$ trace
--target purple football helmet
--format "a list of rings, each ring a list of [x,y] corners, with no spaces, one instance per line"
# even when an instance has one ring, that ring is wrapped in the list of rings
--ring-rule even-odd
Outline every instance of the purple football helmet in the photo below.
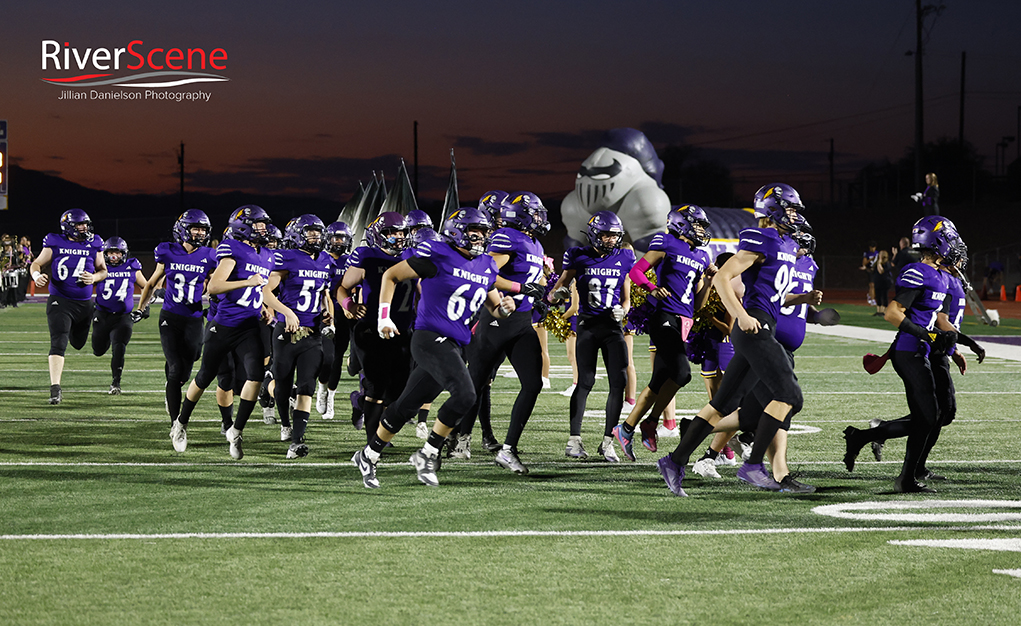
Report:
[[[64,212],[60,219],[61,232],[66,239],[74,241],[90,241],[94,233],[93,226],[90,217],[84,210],[78,208],[74,208]],[[85,228],[79,228],[79,224],[86,224]]]
[[[123,238],[116,236],[107,239],[103,244],[103,250],[104,256],[111,251],[119,251],[121,254],[120,258],[115,262],[110,261],[108,257],[105,259],[108,265],[113,266],[118,266],[125,262],[129,253],[129,249],[127,243]]]
[[[272,224],[267,225],[266,241],[265,244],[267,248],[274,249],[281,249],[286,248],[285,238],[279,228]]]
[[[304,214],[292,219],[289,223],[284,236],[288,240],[290,248],[300,249],[313,255],[323,250],[325,245],[325,226],[320,218],[313,214]]]
[[[349,226],[345,223],[341,221],[337,221],[330,224],[326,230],[326,247],[327,251],[333,254],[341,255],[348,254],[351,250],[353,243],[353,234]]]
[[[667,216],[667,231],[678,237],[685,237],[696,246],[704,246],[708,244],[711,238],[711,234],[709,230],[710,221],[704,210],[696,205],[685,205],[670,211]]]
[[[465,250],[474,258],[484,253],[488,245],[489,237],[492,230],[492,219],[486,210],[473,207],[463,207],[448,217],[444,223],[442,235],[454,246]],[[468,232],[479,230],[483,232]]]
[[[500,210],[501,226],[515,228],[533,236],[541,236],[549,233],[550,227],[547,217],[547,211],[538,196],[531,192],[521,191],[510,195]]]
[[[509,199],[509,194],[501,190],[492,190],[485,193],[480,199],[478,206],[479,209],[487,211],[493,221],[494,224],[498,223],[502,208]]]
[[[209,243],[211,236],[211,222],[207,215],[202,211],[197,209],[189,209],[180,215],[173,227],[173,236],[175,241],[182,244],[187,243],[197,247],[205,246]],[[191,231],[192,228],[205,228],[204,235],[198,237],[194,236]]]
[[[268,228],[272,222],[267,212],[262,208],[256,205],[243,205],[234,211],[229,219],[228,224],[231,229],[235,239],[246,240],[257,245],[264,245],[268,240]],[[264,225],[261,229],[256,226],[260,223]]]
[[[798,230],[804,221],[799,212],[805,208],[797,191],[791,186],[781,183],[772,183],[762,187],[756,192],[753,202],[753,210],[756,218],[769,218],[780,227],[791,232]],[[794,215],[790,214],[789,209],[796,211]]]
[[[923,217],[916,222],[912,229],[912,238],[913,248],[930,250],[936,255],[945,259],[952,258],[956,253],[955,249],[960,238],[955,225],[948,219],[936,215]]]
[[[426,227],[432,229],[434,228],[434,224],[432,220],[426,212],[418,209],[415,209],[410,211],[406,217],[406,223],[408,230],[412,233],[416,232],[418,229]]]
[[[589,242],[596,250],[603,254],[607,254],[613,250],[620,247],[623,242],[625,232],[620,218],[615,214],[609,211],[599,211],[590,218],[587,225],[587,234]],[[603,242],[603,234],[615,235],[614,239],[608,243]]]
[[[949,256],[945,258],[946,264],[950,267],[955,267],[963,272],[967,267],[969,254],[968,249],[963,239],[958,238]]]
[[[395,212],[383,212],[371,223],[365,228],[365,236],[369,245],[379,249],[391,256],[396,256],[405,248],[407,227],[405,217]]]
[[[443,237],[432,228],[427,226],[419,228],[412,233],[410,237],[412,247],[417,247],[426,241],[443,241]]]

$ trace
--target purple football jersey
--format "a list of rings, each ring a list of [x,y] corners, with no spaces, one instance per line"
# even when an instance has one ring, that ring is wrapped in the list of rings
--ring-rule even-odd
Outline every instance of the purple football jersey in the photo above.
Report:
[[[341,283],[347,268],[348,260],[350,255],[344,254],[332,259],[331,268],[330,267],[331,275],[329,289],[331,296],[334,300],[335,306],[335,310],[338,316],[343,314],[339,310],[340,304],[336,299],[336,293],[337,289]]]
[[[107,265],[108,274],[107,278],[96,284],[96,307],[111,313],[128,313],[133,309],[134,301],[133,297],[136,280],[136,272],[141,270],[140,262],[134,258],[127,258],[124,262],[116,266]]]
[[[189,254],[182,244],[174,242],[166,242],[158,245],[155,250],[155,261],[164,265],[165,283],[165,295],[162,310],[188,317],[202,317],[202,296],[205,282],[215,269],[217,262],[215,250],[209,247],[199,247]]]
[[[391,256],[376,248],[361,246],[352,253],[348,261],[348,267],[357,267],[363,269],[365,273],[361,284],[361,303],[366,306],[365,319],[375,319],[378,314],[379,295],[383,275],[389,268],[410,256],[411,251],[407,250],[399,256]],[[390,309],[391,320],[399,330],[410,329],[415,320],[415,288],[414,281],[403,281],[396,286]]]
[[[687,243],[668,233],[658,233],[652,238],[648,250],[666,253],[664,257],[656,266],[657,287],[664,287],[671,292],[671,296],[657,302],[657,309],[673,314],[690,318],[694,316],[693,304],[697,285],[705,270],[711,263],[708,252],[700,248],[693,250]]]
[[[415,329],[431,331],[448,338],[463,346],[471,341],[470,324],[474,315],[483,305],[489,291],[495,288],[495,282],[498,274],[495,262],[491,256],[484,254],[468,260],[446,241],[424,241],[414,251],[416,256],[429,259],[438,268],[435,277],[421,279],[421,296],[418,314],[415,320]]]
[[[508,280],[522,284],[539,282],[543,275],[543,267],[544,251],[541,243],[524,233],[514,228],[501,228],[493,235],[488,250],[490,254],[510,255],[510,260],[499,270],[500,276]],[[518,311],[530,311],[532,307],[532,298],[519,294],[512,294]]]
[[[301,326],[313,327],[317,316],[321,313],[323,291],[329,286],[333,265],[333,259],[327,252],[320,252],[315,259],[304,251],[296,249],[275,251],[275,266],[274,271],[287,272],[280,282],[278,299],[298,316]],[[284,321],[284,315],[278,312],[276,318],[279,323]]]
[[[938,313],[946,308],[948,275],[933,267],[921,262],[906,265],[896,280],[897,292],[907,289],[921,290],[921,294],[916,298],[906,313],[908,319],[929,331],[933,331]],[[914,336],[903,332],[898,332],[895,342],[894,349],[902,351],[915,351],[919,349],[920,340]],[[930,346],[926,343],[923,347],[926,354],[928,354]]]
[[[243,281],[256,274],[267,278],[274,268],[273,250],[265,248],[256,249],[241,241],[233,239],[225,239],[216,250],[217,261],[228,258],[234,259],[235,265],[227,281]],[[220,294],[220,300],[213,318],[218,324],[235,327],[248,319],[260,317],[263,300],[262,286],[249,286]]]
[[[798,349],[803,343],[806,331],[808,304],[793,305],[780,308],[781,315],[777,320],[775,338],[786,348],[792,352]],[[797,295],[808,293],[813,290],[814,279],[818,271],[818,266],[811,256],[801,256],[796,262],[792,273],[793,279],[793,287],[790,293]]]
[[[636,262],[633,250],[622,248],[616,249],[603,258],[590,246],[573,247],[564,252],[563,270],[576,270],[577,287],[581,301],[578,314],[586,316],[595,316],[620,304],[622,291],[627,274]]]
[[[947,279],[948,286],[947,293],[947,300],[948,304],[947,311],[948,316],[951,323],[956,329],[960,330],[965,313],[966,305],[966,294],[960,279],[955,276],[948,274]],[[957,349],[956,345],[948,349],[948,355],[952,355]]]
[[[92,240],[84,242],[72,241],[60,234],[50,233],[43,239],[43,248],[51,248],[52,252],[48,290],[50,294],[72,300],[83,301],[90,300],[93,293],[93,286],[80,284],[76,281],[82,272],[94,273],[97,254],[102,251],[103,239],[97,235],[93,235]]]
[[[781,235],[778,230],[771,228],[750,228],[741,230],[738,249],[763,254],[765,258],[762,263],[756,263],[742,273],[742,279],[745,289],[743,304],[745,309],[757,309],[763,311],[776,320],[780,317],[780,308],[787,295],[795,286],[792,276],[792,271],[797,258],[798,244],[789,237]]]

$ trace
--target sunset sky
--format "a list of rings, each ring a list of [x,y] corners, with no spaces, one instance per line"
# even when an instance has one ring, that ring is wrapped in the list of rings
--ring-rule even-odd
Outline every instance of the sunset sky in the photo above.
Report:
[[[290,193],[344,200],[377,168],[394,177],[396,156],[413,159],[412,123],[419,122],[421,196],[442,197],[452,147],[456,153],[463,198],[491,188],[528,189],[559,199],[573,187],[574,173],[606,129],[625,125],[643,129],[658,148],[685,142],[698,148],[700,156],[721,161],[750,186],[774,177],[806,182],[805,196],[821,195],[829,138],[835,138],[839,171],[850,173],[871,159],[898,158],[913,140],[913,90],[914,4],[912,0],[729,2],[273,2],[241,2],[142,3],[8,2],[0,12],[0,116],[9,120],[11,157],[24,168],[50,171],[83,185],[118,192],[174,192],[177,188],[176,146],[185,141],[188,190]],[[1015,132],[1021,96],[1021,1],[945,0],[946,9],[930,24],[925,76],[927,140],[957,135],[961,51],[968,51],[965,134],[992,167],[994,143]],[[57,100],[65,89],[40,79],[77,74],[41,69],[41,41],[68,41],[73,48],[117,48],[142,39],[143,47],[225,49],[227,82],[192,85],[178,90],[210,92],[209,102]]]

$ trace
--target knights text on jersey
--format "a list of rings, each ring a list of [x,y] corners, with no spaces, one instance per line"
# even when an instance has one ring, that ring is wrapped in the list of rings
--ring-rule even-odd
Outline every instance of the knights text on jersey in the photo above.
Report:
[[[273,250],[262,248],[257,249],[248,244],[238,240],[226,239],[219,246],[216,251],[218,262],[229,257],[235,261],[235,266],[227,281],[244,281],[257,274],[267,278],[274,268]],[[220,300],[213,319],[220,325],[235,327],[240,325],[247,319],[260,317],[263,300],[263,291],[261,286],[248,286],[220,294]]]
[[[96,284],[96,306],[101,310],[111,313],[127,313],[133,309],[134,301],[134,288],[136,281],[136,273],[142,269],[138,260],[134,258],[127,258],[121,264],[114,266],[107,264],[108,275],[106,279]]]
[[[676,315],[692,318],[694,314],[693,306],[697,285],[705,270],[711,262],[708,252],[701,248],[691,249],[690,245],[670,233],[657,233],[649,243],[649,251],[663,252],[665,256],[656,267],[657,287],[663,287],[669,290],[671,294],[668,298],[657,302],[657,309]]]
[[[543,275],[543,265],[544,251],[542,245],[537,240],[517,229],[508,227],[497,230],[491,240],[488,250],[490,254],[510,255],[506,264],[499,270],[500,276],[508,280],[522,284],[539,282]],[[512,294],[518,311],[530,311],[532,307],[532,298],[519,294]]]
[[[622,248],[615,249],[605,256],[600,256],[591,245],[571,248],[565,251],[563,261],[563,271],[575,270],[580,300],[579,315],[595,316],[620,304],[622,291],[627,274],[636,262],[633,250]]]
[[[468,260],[446,241],[426,241],[415,248],[416,256],[429,259],[437,268],[436,276],[421,279],[421,296],[414,330],[428,330],[450,339],[461,345],[467,345],[471,338],[470,324],[475,313],[484,305],[488,292],[494,288],[497,275],[496,263],[490,255],[484,254]]]
[[[78,283],[78,276],[84,272],[94,273],[97,254],[102,251],[103,239],[94,234],[91,241],[82,242],[69,240],[61,234],[48,233],[43,241],[43,248],[50,248],[52,252],[50,264],[50,280],[48,284],[49,294],[73,300],[83,301],[92,299],[93,286]]]
[[[775,337],[785,348],[792,352],[798,349],[803,343],[806,331],[808,304],[803,304],[792,306],[785,306],[780,309],[781,314],[777,321]],[[813,290],[814,279],[818,271],[818,266],[812,257],[807,255],[798,258],[793,269],[793,287],[790,293],[797,295],[808,293]]]
[[[919,290],[920,294],[906,311],[907,318],[916,324],[930,331],[934,329],[937,316],[941,310],[945,310],[948,293],[948,275],[931,266],[920,262],[906,265],[896,280],[897,290]],[[906,351],[917,351],[920,346],[920,340],[915,336],[902,332],[898,332],[894,346],[895,350]],[[924,351],[927,355],[930,346],[925,343]]]
[[[209,247],[200,247],[189,253],[182,244],[174,242],[165,242],[158,245],[155,250],[155,261],[164,265],[166,293],[164,299],[163,310],[183,316],[196,318],[201,317],[203,284],[215,269],[217,263],[215,250]]]
[[[306,252],[298,249],[276,250],[274,271],[288,273],[282,279],[279,285],[279,300],[297,315],[301,326],[314,327],[316,317],[321,313],[323,292],[329,284],[334,260],[327,252],[321,252],[314,258]],[[276,321],[284,322],[283,314],[277,312]]]
[[[740,232],[738,250],[745,250],[761,254],[765,257],[762,263],[755,263],[741,274],[745,289],[743,304],[745,309],[757,309],[765,312],[775,320],[779,319],[781,306],[787,295],[794,287],[792,272],[797,256],[798,244],[789,237],[772,228],[747,228]]]

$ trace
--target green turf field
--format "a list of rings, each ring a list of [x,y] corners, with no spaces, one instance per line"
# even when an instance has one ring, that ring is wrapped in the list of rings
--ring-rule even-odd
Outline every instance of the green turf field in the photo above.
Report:
[[[890,367],[870,378],[861,368],[861,355],[887,346],[855,339],[809,336],[796,364],[807,402],[790,435],[789,464],[800,480],[820,487],[815,495],[794,496],[758,491],[736,480],[734,468],[721,467],[722,481],[688,477],[686,500],[671,496],[655,469],[654,461],[678,440],[664,439],[658,455],[639,448],[639,462],[611,465],[594,457],[602,429],[605,377],[590,398],[583,439],[592,458],[578,462],[564,458],[569,398],[544,392],[519,447],[531,474],[518,477],[496,466],[475,440],[471,461],[445,461],[436,490],[419,484],[406,458],[422,444],[410,427],[398,434],[379,467],[381,490],[367,491],[349,459],[365,438],[349,424],[346,402],[338,401],[337,419],[326,423],[314,413],[307,437],[311,455],[287,462],[277,426],[266,426],[255,415],[245,431],[245,459],[230,460],[212,395],[204,397],[192,420],[186,454],[172,451],[163,404],[163,363],[154,316],[136,326],[119,397],[108,396],[109,358],[68,351],[62,405],[48,406],[44,305],[30,304],[0,315],[0,624],[724,624],[1014,624],[1021,609],[1021,577],[1021,556],[1021,456],[1016,429],[1021,411],[1021,362],[992,358],[957,377],[959,417],[942,435],[929,466],[947,475],[936,496],[900,496],[889,493],[903,455],[904,440],[888,442],[881,464],[865,449],[853,474],[844,470],[842,430],[849,424],[864,428],[871,417],[895,418],[907,413],[902,385]],[[493,393],[496,430],[504,429],[517,381],[499,377]],[[678,397],[679,413],[691,414],[707,401],[698,376]],[[563,344],[552,345],[554,392],[571,384]],[[650,372],[645,339],[636,339],[640,387]],[[868,307],[841,307],[846,319],[867,316]],[[943,541],[935,547],[890,542]],[[356,383],[342,379],[342,394]]]

